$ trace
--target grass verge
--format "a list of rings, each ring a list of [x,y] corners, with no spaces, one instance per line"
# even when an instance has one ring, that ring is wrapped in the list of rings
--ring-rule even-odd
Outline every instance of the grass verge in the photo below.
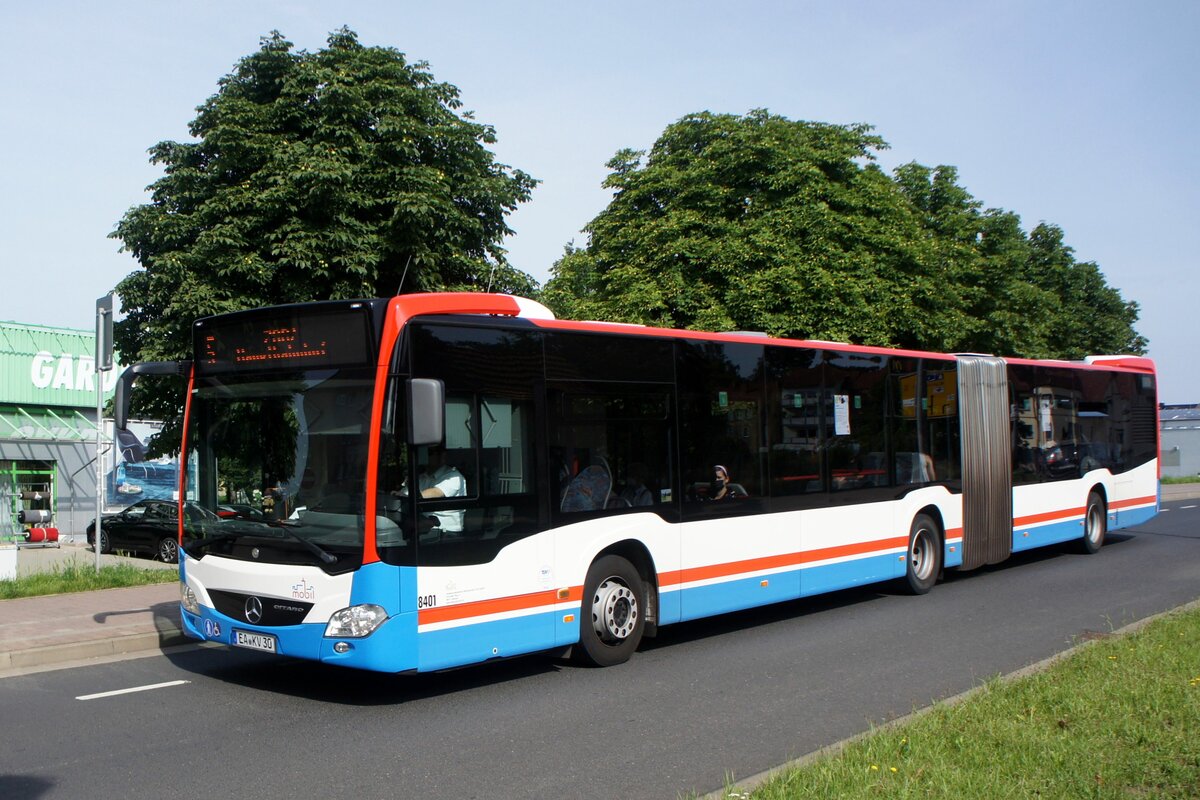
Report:
[[[1045,798],[1200,798],[1200,654],[1200,607],[1166,616],[1130,635],[1099,640],[1036,674],[1012,680],[995,679],[960,703],[938,705],[904,725],[881,729],[849,744],[839,753],[778,774],[752,792],[729,788],[724,797],[763,800],[820,797],[857,798],[919,798],[923,800],[1010,797]]]
[[[1171,477],[1161,477],[1161,483],[1169,485],[1183,484],[1200,483],[1200,475],[1195,476]]]
[[[15,579],[0,581],[0,600],[36,596],[145,585],[178,581],[178,574],[175,570],[145,568],[125,564],[104,566],[97,572],[94,564],[84,559],[76,559],[58,565],[49,571],[19,576]]]

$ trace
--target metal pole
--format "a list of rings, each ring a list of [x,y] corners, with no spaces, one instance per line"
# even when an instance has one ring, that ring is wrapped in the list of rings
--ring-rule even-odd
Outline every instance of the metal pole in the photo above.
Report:
[[[96,573],[99,574],[101,567],[101,545],[104,471],[101,451],[103,436],[103,420],[102,416],[103,390],[103,373],[96,371],[95,375],[96,385],[96,460],[97,470],[95,530],[94,543]]]
[[[103,384],[106,373],[112,369],[112,333],[113,293],[111,292],[96,301],[96,331],[94,373],[96,396],[96,464],[97,474],[96,509],[94,533],[95,567],[98,575],[101,567],[102,512],[104,496],[104,473],[102,456],[103,436]]]

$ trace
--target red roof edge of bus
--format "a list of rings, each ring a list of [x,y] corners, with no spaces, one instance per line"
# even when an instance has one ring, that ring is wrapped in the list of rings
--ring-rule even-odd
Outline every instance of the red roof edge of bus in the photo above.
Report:
[[[401,295],[393,298],[388,310],[400,313],[389,313],[388,326],[400,327],[412,317],[422,315],[451,314],[486,314],[529,317],[537,326],[551,329],[584,331],[600,333],[629,333],[635,330],[646,335],[718,341],[759,343],[770,342],[787,346],[831,348],[853,353],[953,360],[956,354],[893,347],[837,343],[823,340],[783,339],[750,332],[706,332],[623,323],[558,319],[538,302],[511,295],[464,292]],[[1150,358],[1130,355],[1093,355],[1084,360],[1056,362],[1078,368],[1098,367],[1122,369],[1150,374],[1157,372],[1154,363]],[[1030,359],[1002,356],[1006,362],[1044,365],[1058,360]]]
[[[829,349],[868,355],[879,355],[929,358],[953,360],[955,355],[915,350],[814,340],[778,338],[755,332],[715,332],[655,327],[635,324],[594,321],[554,320],[534,319],[534,324],[541,328],[584,332],[628,334],[632,332],[653,336],[695,340],[757,344],[768,343],[781,346]]]
[[[398,313],[402,319],[420,315],[439,314],[487,314],[509,316],[535,316],[552,318],[552,313],[538,302],[511,295],[464,292],[401,295],[391,299],[389,310]]]
[[[1153,374],[1157,371],[1154,361],[1147,357],[1127,355],[1105,356],[1096,355],[1086,358],[1087,363],[1100,366],[1110,366]]]

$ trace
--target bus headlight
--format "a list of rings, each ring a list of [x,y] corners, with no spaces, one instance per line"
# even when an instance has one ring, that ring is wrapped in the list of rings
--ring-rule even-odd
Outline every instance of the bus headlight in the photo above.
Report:
[[[192,589],[185,583],[181,582],[180,587],[180,599],[182,607],[188,612],[196,615],[200,615],[200,608],[197,597]]]
[[[387,618],[387,613],[384,608],[373,604],[362,604],[343,609],[336,612],[330,617],[324,636],[331,638],[363,638],[372,634]]]

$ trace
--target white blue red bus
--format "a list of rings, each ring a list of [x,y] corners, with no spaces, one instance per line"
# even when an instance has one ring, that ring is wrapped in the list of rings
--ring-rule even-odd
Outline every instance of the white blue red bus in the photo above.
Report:
[[[179,370],[188,380],[181,498],[230,517],[195,531],[178,515],[183,628],[194,638],[334,664],[388,672],[436,670],[532,652],[566,651],[599,666],[621,663],[663,625],[887,580],[924,594],[947,569],[969,570],[1003,561],[1013,552],[1065,542],[1096,553],[1107,531],[1145,522],[1158,510],[1157,404],[1154,365],[1140,357],[1095,357],[1082,362],[1034,361],[774,339],[750,333],[706,333],[558,319],[534,301],[488,294],[425,294],[272,307],[203,319],[195,323],[193,361],[132,367],[119,388],[119,428],[134,375]]]

